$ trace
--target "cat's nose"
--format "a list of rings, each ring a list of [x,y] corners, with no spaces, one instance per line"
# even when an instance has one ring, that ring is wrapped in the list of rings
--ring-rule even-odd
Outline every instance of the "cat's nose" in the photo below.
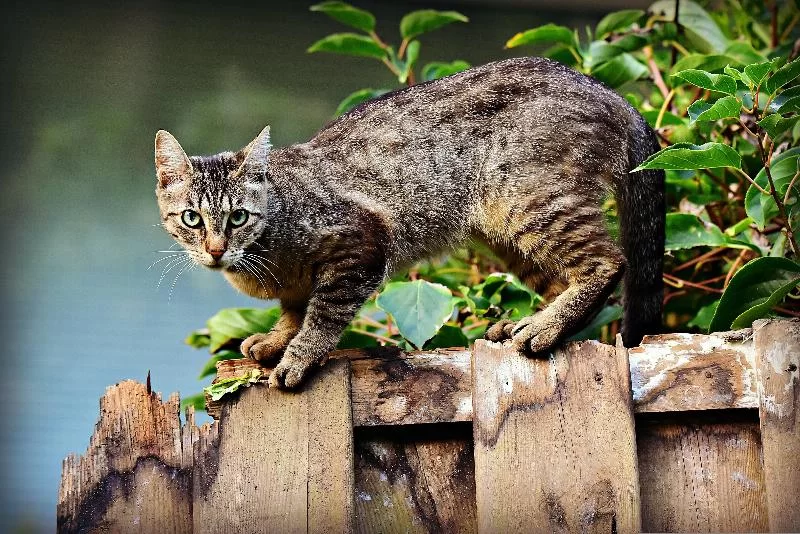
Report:
[[[224,255],[225,251],[224,249],[208,249],[207,251],[212,257],[215,261],[219,261],[220,258]]]

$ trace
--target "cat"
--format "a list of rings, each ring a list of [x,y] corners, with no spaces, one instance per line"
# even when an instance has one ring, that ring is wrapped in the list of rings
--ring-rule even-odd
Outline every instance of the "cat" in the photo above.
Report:
[[[501,321],[487,329],[487,340],[506,341],[531,356],[549,350],[593,315],[624,275],[623,343],[628,346],[639,344],[644,334],[658,332],[661,323],[665,209],[663,171],[629,172],[659,148],[654,132],[626,100],[597,81],[550,59],[514,58],[483,65],[441,79],[408,87],[370,100],[328,124],[308,142],[272,150],[268,126],[244,150],[189,158],[175,138],[163,129],[156,134],[157,197],[164,227],[197,263],[219,270],[234,287],[252,297],[280,299],[282,312],[272,331],[251,336],[240,345],[243,354],[264,363],[280,358],[268,380],[271,387],[295,389],[337,344],[341,333],[365,301],[389,275],[413,263],[476,239],[485,243],[532,289],[555,297],[544,309],[517,322]],[[613,191],[620,220],[620,248],[610,236],[601,203]]]

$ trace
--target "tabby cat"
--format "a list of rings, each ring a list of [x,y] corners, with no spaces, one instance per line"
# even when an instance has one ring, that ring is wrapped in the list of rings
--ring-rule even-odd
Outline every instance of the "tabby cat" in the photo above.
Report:
[[[662,171],[629,172],[659,147],[652,129],[623,98],[596,81],[547,58],[515,58],[483,65],[442,79],[409,87],[364,103],[323,128],[308,142],[272,150],[267,126],[244,150],[189,158],[172,135],[159,130],[155,142],[157,195],[164,227],[197,263],[220,271],[233,286],[250,296],[281,301],[282,314],[272,331],[251,336],[242,343],[242,353],[263,363],[280,358],[269,379],[270,387],[296,388],[336,345],[342,332],[361,306],[389,275],[413,263],[473,240],[485,242],[532,289],[553,297],[545,309],[516,323],[498,321],[485,334],[492,341],[508,340],[519,350],[531,355],[546,351],[578,328],[600,307],[624,274],[625,306],[622,334],[626,346],[638,344],[644,334],[658,331],[661,322],[665,208]],[[609,235],[601,203],[613,191],[620,219],[620,248]]]

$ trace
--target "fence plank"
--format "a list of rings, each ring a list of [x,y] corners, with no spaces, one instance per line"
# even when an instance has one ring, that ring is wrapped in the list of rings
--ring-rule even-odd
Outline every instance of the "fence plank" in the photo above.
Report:
[[[476,342],[473,354],[473,391],[476,494],[479,532],[640,532],[638,477],[627,352],[594,342],[571,343],[555,352],[549,360],[527,359],[508,347],[486,342]]]
[[[757,321],[754,325],[760,399],[759,408],[764,457],[764,468],[770,532],[800,532],[800,507],[797,502],[800,490],[800,391],[800,319],[789,321]]]
[[[451,427],[405,427],[401,433],[386,429],[365,435],[361,432],[356,438],[356,531],[363,533],[472,533],[476,531],[475,495],[473,453],[470,428],[465,426],[455,433]]]
[[[180,399],[175,394],[164,404],[159,395],[150,393],[145,385],[132,381],[124,381],[108,389],[100,401],[101,415],[84,456],[69,456],[64,462],[57,511],[57,531],[62,532],[192,532],[191,497],[192,462],[190,433],[194,425],[191,417],[188,425],[181,427],[179,412]]]
[[[223,405],[217,437],[200,441],[205,444],[196,451],[196,462],[203,465],[203,476],[195,475],[194,514],[194,532],[235,532],[240,533],[350,531],[352,526],[352,424],[349,420],[349,362],[341,361],[324,366],[300,392],[287,392],[259,387],[248,388],[238,398]]]
[[[647,532],[763,532],[766,528],[766,505],[763,476],[760,463],[761,446],[757,422],[753,413],[741,412],[716,413],[691,417],[687,414],[669,417],[660,416],[637,419],[637,429],[643,530]]]

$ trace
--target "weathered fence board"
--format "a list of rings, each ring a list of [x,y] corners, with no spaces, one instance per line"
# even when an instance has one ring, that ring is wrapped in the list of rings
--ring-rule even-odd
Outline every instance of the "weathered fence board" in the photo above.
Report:
[[[100,401],[101,416],[85,454],[80,457],[71,455],[64,462],[57,511],[57,527],[59,532],[192,532],[192,515],[190,487],[192,482],[192,448],[184,449],[184,433],[194,426],[181,428],[178,396],[174,395],[165,403],[156,395],[150,393],[145,385],[131,381],[125,381],[107,389]]]
[[[639,495],[634,428],[627,354],[610,346],[592,342],[569,345],[556,351],[549,360],[530,359],[498,344],[477,342],[473,354],[473,380],[475,469],[478,531],[485,533],[516,533],[540,531],[563,532],[615,532],[632,533],[640,531]]]
[[[353,492],[352,475],[352,425],[349,401],[349,364],[346,360],[332,361],[311,379],[304,393],[300,395],[266,388],[249,388],[236,400],[224,406],[219,440],[216,451],[199,451],[216,469],[204,469],[204,475],[212,480],[195,480],[194,511],[194,532],[253,532],[346,532],[352,529]]]
[[[769,517],[770,532],[800,532],[800,453],[800,320],[787,321],[757,321],[754,325],[758,372],[760,425],[764,456],[764,471]]]
[[[475,516],[475,491],[471,436],[471,430],[468,426],[454,430],[440,426],[424,428],[417,427],[401,432],[363,432],[356,435],[356,531],[362,533],[470,533],[476,531]]]
[[[757,422],[752,414],[727,416],[719,412],[697,413],[691,416],[648,417],[637,419],[637,429],[643,527],[644,532],[762,532],[766,530],[766,502],[764,496],[764,485],[760,461],[761,446]]]
[[[477,343],[473,351],[457,349],[410,353],[389,348],[367,351],[338,351],[301,391],[288,393],[257,385],[209,406],[219,420],[197,428],[190,410],[185,426],[180,424],[177,395],[164,402],[145,385],[127,381],[110,388],[101,400],[101,416],[84,457],[69,456],[64,462],[58,508],[58,532],[451,532],[578,531],[631,532],[642,526],[648,531],[800,531],[796,498],[800,491],[800,321],[758,321],[753,329],[710,335],[671,334],[646,338],[641,346],[630,350],[588,342],[566,344],[548,360],[527,359],[498,344]],[[239,374],[258,365],[246,359],[218,363],[218,378]]]

